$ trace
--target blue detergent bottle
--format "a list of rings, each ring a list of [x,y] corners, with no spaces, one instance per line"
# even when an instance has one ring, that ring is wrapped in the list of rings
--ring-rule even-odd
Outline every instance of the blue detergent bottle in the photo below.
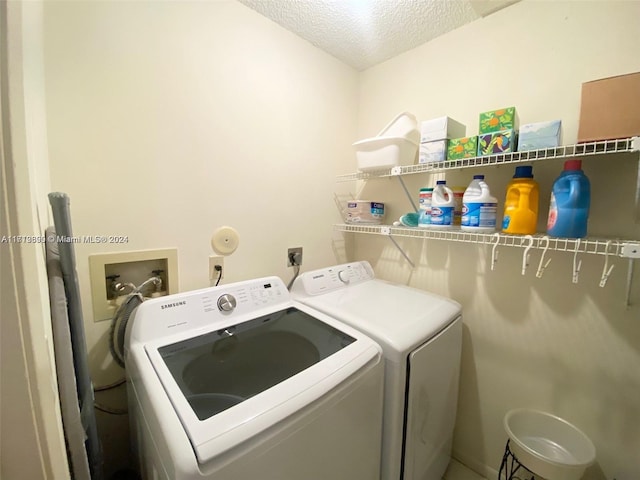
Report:
[[[587,226],[590,204],[590,181],[581,169],[581,160],[574,160],[565,161],[563,171],[553,184],[547,227],[547,231],[550,236],[568,238],[581,238],[587,236]]]

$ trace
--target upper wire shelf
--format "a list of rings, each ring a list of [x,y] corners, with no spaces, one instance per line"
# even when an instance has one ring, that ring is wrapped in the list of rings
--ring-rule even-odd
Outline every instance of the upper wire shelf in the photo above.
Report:
[[[412,165],[398,166],[377,170],[347,174],[337,176],[337,181],[340,182],[423,173],[434,173],[448,170],[484,166],[489,166],[516,163],[531,162],[542,160],[560,159],[578,157],[583,157],[619,153],[630,153],[640,151],[640,136],[624,139],[592,142],[526,151],[475,157],[463,159]]]

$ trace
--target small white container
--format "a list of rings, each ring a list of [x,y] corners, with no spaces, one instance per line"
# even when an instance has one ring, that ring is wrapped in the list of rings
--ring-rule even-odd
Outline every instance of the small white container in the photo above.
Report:
[[[587,467],[594,463],[596,456],[595,447],[589,438],[580,430],[562,418],[540,411],[529,409],[516,409],[508,412],[504,419],[504,427],[510,439],[510,449],[520,463],[535,474],[548,480],[579,480],[583,475]]]
[[[381,224],[384,218],[384,203],[365,200],[355,200],[353,201],[347,202],[347,206],[345,222],[351,224]]]
[[[377,136],[359,141],[352,145],[356,150],[356,157],[359,171],[378,170],[403,165],[410,165],[415,163],[417,157],[420,134],[415,116],[407,112],[402,112],[381,130]]]
[[[432,200],[433,192],[434,188],[426,187],[420,189],[419,196],[419,212],[418,227],[429,227],[430,223]]]

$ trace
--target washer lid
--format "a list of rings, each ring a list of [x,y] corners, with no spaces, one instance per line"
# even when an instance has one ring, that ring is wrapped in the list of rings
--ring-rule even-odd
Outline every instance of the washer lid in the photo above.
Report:
[[[388,358],[400,355],[397,359],[404,358],[407,353],[430,339],[461,315],[461,306],[455,301],[429,292],[376,279],[372,279],[321,295],[297,298],[307,304],[361,330],[380,344]]]
[[[204,463],[288,417],[324,395],[367,365],[380,361],[380,348],[371,340],[359,332],[303,305],[290,302],[286,309],[277,310],[237,323],[220,326],[206,332],[182,332],[179,336],[148,342],[144,348],[190,440],[198,461]]]

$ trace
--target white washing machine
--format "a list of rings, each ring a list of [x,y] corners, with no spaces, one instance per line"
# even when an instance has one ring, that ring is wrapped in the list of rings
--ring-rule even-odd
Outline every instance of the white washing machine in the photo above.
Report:
[[[291,290],[293,298],[341,320],[368,335],[382,346],[385,359],[385,395],[381,479],[386,480],[441,480],[450,459],[457,404],[462,337],[462,318],[460,305],[454,301],[428,292],[376,279],[369,262],[355,262],[304,273],[297,278]]]
[[[276,276],[148,300],[138,307],[128,326],[125,353],[132,438],[143,479],[190,480],[241,480],[258,479],[274,480],[379,479],[380,463],[384,365],[380,346],[361,332],[307,306],[292,301],[284,283]]]

